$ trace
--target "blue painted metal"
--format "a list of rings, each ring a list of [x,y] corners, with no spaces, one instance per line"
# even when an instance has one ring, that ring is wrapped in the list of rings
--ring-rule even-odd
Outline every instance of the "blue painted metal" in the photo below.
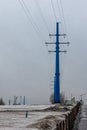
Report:
[[[60,103],[60,78],[59,65],[59,23],[56,23],[56,62],[55,71],[54,84],[54,102],[56,103]]]

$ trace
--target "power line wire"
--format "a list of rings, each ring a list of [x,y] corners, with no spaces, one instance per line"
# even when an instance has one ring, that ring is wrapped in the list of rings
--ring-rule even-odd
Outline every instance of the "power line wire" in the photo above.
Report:
[[[57,0],[57,6],[59,10],[59,15],[61,21],[62,19],[61,12],[59,4],[59,1]]]
[[[42,18],[45,26],[48,32],[49,35],[49,31],[50,32],[46,21],[41,8],[38,2],[38,0],[34,0],[34,1],[36,4],[38,8],[38,10],[41,10],[39,11]],[[46,47],[47,51],[48,51],[47,45]]]
[[[64,14],[64,12],[62,4],[62,0],[60,0],[60,4],[62,13],[62,16],[65,28],[66,33],[67,33],[67,29],[66,22]],[[67,38],[68,38],[68,37],[67,36]]]
[[[22,0],[23,3],[27,11],[31,17],[32,20],[40,36],[41,37],[42,37],[43,41],[44,39],[39,29],[39,28],[33,18],[31,13],[29,9],[25,3],[24,0]]]
[[[61,23],[62,24],[63,32],[64,34],[66,32],[65,25],[62,12],[61,5],[59,1],[60,0],[57,0],[57,6],[59,10],[59,14]]]
[[[39,29],[34,20],[30,11],[27,6],[23,0],[18,0],[20,4],[23,9],[23,10],[29,21],[32,25],[34,29],[36,32],[36,33],[42,42],[43,40],[44,42],[44,39],[41,34]],[[31,18],[30,19],[30,17],[31,17]]]
[[[52,0],[51,1],[51,3],[54,15],[56,22],[57,20],[57,19],[54,7],[53,2]]]
[[[37,6],[40,11],[39,11],[42,18],[45,26],[49,34],[49,29],[46,21],[41,8],[37,0],[34,0],[34,2],[35,2]]]
[[[29,19],[34,29],[36,30],[36,29],[32,22],[29,18],[29,17],[28,13],[27,13],[25,8],[22,2],[20,1],[22,0],[18,0],[25,14],[28,18],[28,21]]]

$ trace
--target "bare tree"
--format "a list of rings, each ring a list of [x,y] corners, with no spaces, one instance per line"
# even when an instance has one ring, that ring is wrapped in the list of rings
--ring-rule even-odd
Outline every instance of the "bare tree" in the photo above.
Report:
[[[52,104],[56,103],[54,101],[54,95],[53,92],[50,96],[50,103]]]
[[[60,102],[63,106],[65,103],[65,93],[63,92],[61,92],[60,97]],[[54,98],[54,94],[52,93],[50,97],[50,102],[51,104],[55,104]]]
[[[65,103],[65,93],[63,92],[61,92],[60,97],[60,102],[63,106]]]

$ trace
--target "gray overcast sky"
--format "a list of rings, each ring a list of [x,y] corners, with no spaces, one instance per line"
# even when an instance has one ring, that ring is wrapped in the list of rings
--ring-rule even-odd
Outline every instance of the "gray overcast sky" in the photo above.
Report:
[[[45,44],[46,41],[55,41],[54,38],[49,39],[49,33],[55,33],[56,20],[55,19],[54,14],[52,9],[51,0],[37,0],[39,4],[40,9],[35,1],[36,0],[24,0],[26,5],[30,12],[30,15],[26,15],[23,9],[18,0],[0,0],[0,96],[4,98],[7,102],[9,99],[13,99],[13,96],[23,96],[25,95],[29,104],[40,103],[42,104],[49,103],[49,97],[53,90],[51,88],[51,81],[53,81],[55,66],[55,54],[49,55],[48,50],[51,49],[55,50],[55,47],[51,46],[46,47]],[[62,0],[62,6],[64,11],[64,15],[66,23],[67,32],[64,25],[62,14],[61,4],[60,0],[58,0],[59,6],[58,5],[57,0],[53,1],[55,9],[56,16],[59,22],[61,22],[60,27],[60,33],[68,33],[67,34],[68,38],[59,40],[65,41],[69,40],[71,44],[70,47],[61,47],[61,49],[67,49],[69,53],[65,54],[61,54],[60,66],[61,70],[61,91],[64,91],[67,97],[70,97],[71,94],[78,97],[81,93],[87,92],[87,57],[86,59],[87,51],[87,0]],[[40,10],[41,7],[41,12]],[[45,22],[44,20],[45,17]]]

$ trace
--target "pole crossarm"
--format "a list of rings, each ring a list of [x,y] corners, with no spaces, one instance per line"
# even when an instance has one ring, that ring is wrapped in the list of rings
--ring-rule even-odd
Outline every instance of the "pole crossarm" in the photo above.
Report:
[[[67,53],[67,51],[66,50],[62,51],[53,51],[49,50],[48,52],[50,53],[54,52],[58,52]]]
[[[63,36],[66,37],[66,34],[59,34],[59,36]]]
[[[66,34],[49,34],[49,36],[64,36],[65,38]]]
[[[55,52],[57,51],[53,51],[49,50],[48,52],[50,53]]]
[[[56,42],[45,42],[46,45],[51,44],[56,44]]]
[[[59,44],[65,44],[69,45],[71,43],[69,42],[59,42]],[[45,42],[46,45],[51,44],[56,44],[56,42]]]
[[[58,52],[67,53],[67,52],[65,49],[64,51],[60,51]]]
[[[59,44],[65,44],[69,45],[71,43],[69,42],[59,42]]]
[[[56,34],[49,34],[49,36],[56,36]]]

